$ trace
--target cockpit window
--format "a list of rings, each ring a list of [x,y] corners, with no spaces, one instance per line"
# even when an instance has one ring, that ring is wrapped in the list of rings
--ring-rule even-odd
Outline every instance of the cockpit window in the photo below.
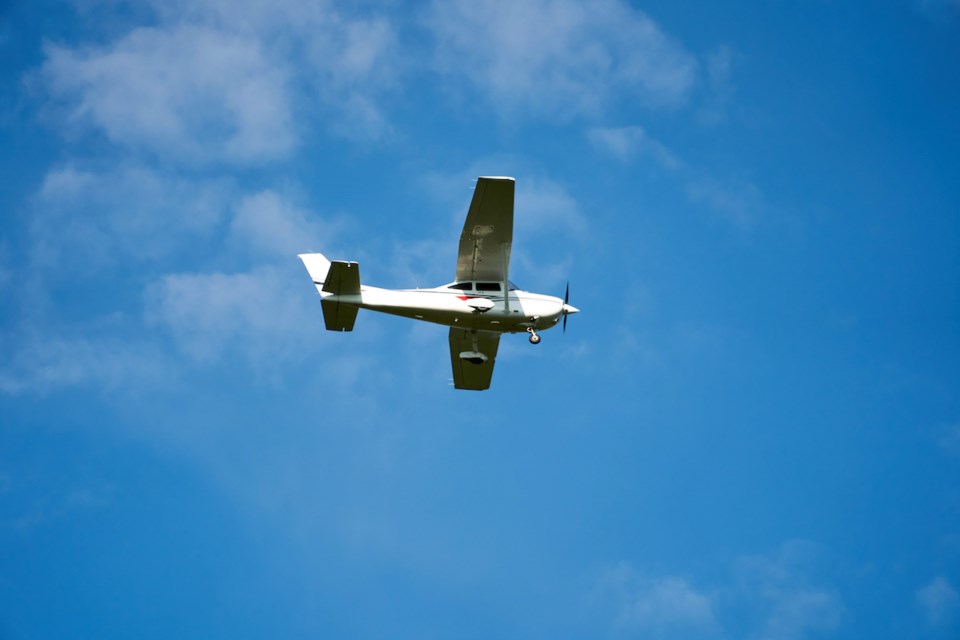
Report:
[[[496,291],[498,292],[502,290],[502,282],[457,282],[445,286],[445,288],[462,291],[473,291],[475,286],[477,291],[483,291],[487,292]],[[508,281],[508,291],[515,291],[522,289],[511,281]]]

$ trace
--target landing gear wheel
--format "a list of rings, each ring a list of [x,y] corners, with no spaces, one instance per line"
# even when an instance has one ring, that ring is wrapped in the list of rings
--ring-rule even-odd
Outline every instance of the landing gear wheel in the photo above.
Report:
[[[540,338],[536,331],[535,326],[538,319],[537,315],[530,318],[530,325],[526,327],[526,331],[530,334],[529,339],[530,343],[535,345],[540,342]]]

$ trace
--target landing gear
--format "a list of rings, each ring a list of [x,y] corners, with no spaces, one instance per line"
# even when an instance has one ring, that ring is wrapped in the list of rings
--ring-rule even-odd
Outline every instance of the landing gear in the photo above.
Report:
[[[530,333],[529,339],[530,343],[535,345],[539,343],[541,339],[540,337],[532,327],[531,327],[526,330]]]

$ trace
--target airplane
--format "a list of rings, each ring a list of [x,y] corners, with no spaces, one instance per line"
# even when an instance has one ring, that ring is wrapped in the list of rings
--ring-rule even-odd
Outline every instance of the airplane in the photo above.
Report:
[[[299,255],[321,297],[321,305],[326,328],[331,331],[352,331],[360,308],[449,326],[449,343],[455,389],[484,390],[489,388],[501,335],[507,333],[527,333],[532,344],[541,342],[539,332],[556,326],[562,317],[564,333],[568,316],[580,311],[569,304],[569,282],[563,299],[522,290],[508,279],[513,227],[515,180],[511,177],[479,177],[460,238],[455,278],[451,283],[428,289],[391,290],[361,284],[358,262],[332,261],[318,252]]]

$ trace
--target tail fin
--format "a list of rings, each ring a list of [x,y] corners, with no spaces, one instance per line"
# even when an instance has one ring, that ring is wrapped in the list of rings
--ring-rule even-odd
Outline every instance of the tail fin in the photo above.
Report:
[[[359,302],[360,287],[359,266],[357,262],[331,261],[320,253],[302,254],[298,256],[304,263],[317,289],[325,298],[321,301],[326,328],[332,331],[352,331],[358,311],[357,305],[341,301],[343,296],[357,296],[356,301]]]

